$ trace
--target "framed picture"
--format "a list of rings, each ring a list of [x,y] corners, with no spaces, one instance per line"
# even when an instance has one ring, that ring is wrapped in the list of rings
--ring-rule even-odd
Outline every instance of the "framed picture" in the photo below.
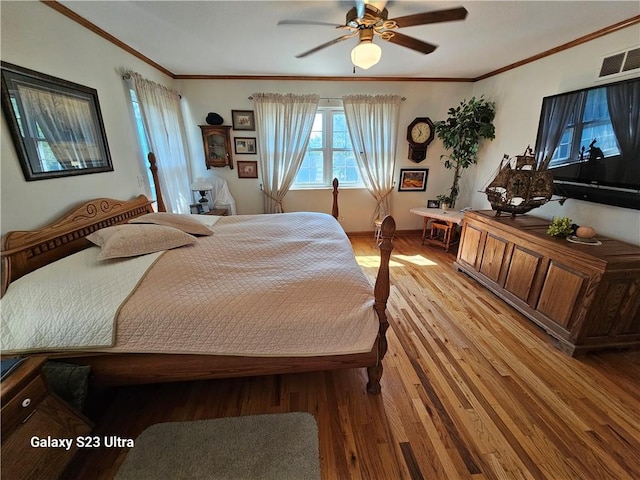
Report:
[[[427,201],[427,208],[440,208],[440,201],[436,199],[432,199]]]
[[[76,175],[113,171],[111,159],[96,90],[91,88],[11,64],[2,61],[1,71],[2,107],[25,179],[29,181]]]
[[[255,129],[254,111],[238,110],[232,110],[232,124],[234,130],[241,130],[254,131]]]
[[[256,138],[248,137],[237,137],[233,140],[235,140],[235,154],[256,154]]]
[[[237,161],[237,166],[238,178],[258,178],[257,167],[257,161]]]
[[[190,210],[191,214],[200,214],[204,213],[204,209],[202,204],[198,203],[194,204],[191,204],[190,206]]]
[[[400,175],[399,190],[397,191],[425,191],[427,183],[428,169],[401,169]]]

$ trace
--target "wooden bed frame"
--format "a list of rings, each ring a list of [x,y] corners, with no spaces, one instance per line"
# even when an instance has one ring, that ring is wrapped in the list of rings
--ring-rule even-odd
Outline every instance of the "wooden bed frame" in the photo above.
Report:
[[[374,289],[374,307],[379,320],[378,337],[371,351],[359,354],[311,357],[250,357],[213,355],[101,353],[72,351],[39,354],[73,363],[91,366],[92,382],[99,385],[117,385],[151,383],[328,370],[332,369],[366,367],[368,374],[367,392],[379,394],[382,371],[382,360],[387,350],[386,331],[388,327],[386,307],[390,289],[389,272],[389,263],[395,226],[395,220],[389,215],[382,223],[382,239],[380,243],[381,261]],[[2,275],[2,295],[11,282],[30,272],[91,245],[85,237],[98,229],[125,222],[132,218],[154,211],[152,204],[145,196],[141,195],[131,201],[121,201],[104,198],[89,201],[75,208],[60,219],[38,230],[32,231],[13,231],[3,236],[1,245]],[[335,180],[333,213],[337,218],[337,180]],[[150,162],[155,168],[155,158],[150,153]],[[156,192],[160,192],[155,170]],[[160,195],[157,204],[164,206]]]

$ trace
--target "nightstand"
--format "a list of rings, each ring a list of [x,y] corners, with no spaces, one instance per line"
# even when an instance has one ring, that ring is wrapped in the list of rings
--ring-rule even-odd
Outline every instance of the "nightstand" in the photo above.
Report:
[[[228,209],[213,209],[208,212],[201,213],[204,215],[226,216],[228,215]]]
[[[2,474],[3,478],[37,479],[54,479],[58,478],[72,458],[77,449],[76,437],[89,434],[93,426],[88,419],[50,391],[42,372],[42,367],[46,360],[46,357],[30,357],[12,372],[0,385],[1,417],[1,431],[2,437],[1,452]],[[31,445],[34,437],[45,440],[50,439],[71,439],[70,448],[36,447]]]

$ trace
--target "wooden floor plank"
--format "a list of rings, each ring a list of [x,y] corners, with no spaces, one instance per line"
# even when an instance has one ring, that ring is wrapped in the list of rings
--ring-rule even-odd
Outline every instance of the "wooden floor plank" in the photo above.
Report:
[[[389,308],[389,350],[385,359],[381,396],[367,395],[364,369],[133,387],[111,389],[89,402],[87,413],[96,423],[95,434],[134,438],[153,423],[306,410],[315,416],[319,430],[319,444],[323,479],[471,479],[475,480],[524,479],[572,480],[640,478],[640,351],[605,351],[574,359],[557,350],[546,333],[469,277],[452,269],[454,255],[436,247],[421,245],[419,236],[398,236],[391,261],[392,283]],[[99,449],[78,454],[63,479],[112,479],[125,457],[126,449]],[[352,238],[352,244],[366,274],[374,278],[379,257],[371,238]]]

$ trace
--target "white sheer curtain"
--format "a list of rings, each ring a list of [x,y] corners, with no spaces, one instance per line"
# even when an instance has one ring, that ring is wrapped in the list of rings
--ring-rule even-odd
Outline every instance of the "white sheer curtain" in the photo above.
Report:
[[[398,125],[399,110],[403,98],[395,95],[380,95],[376,96],[360,95],[343,96],[344,111],[352,143],[364,183],[369,191],[376,200],[377,205],[373,216],[373,220],[382,218],[391,212],[391,196],[394,186],[395,160]]]
[[[159,171],[160,185],[164,201],[169,212],[178,213],[190,213],[191,193],[189,181],[190,173],[185,148],[179,94],[161,85],[143,78],[140,74],[133,72],[127,72],[131,79],[138,101],[150,148],[155,154]]]
[[[253,98],[255,113],[260,165],[262,173],[265,213],[283,213],[282,202],[292,183],[303,159],[308,143],[319,100],[319,95],[274,94],[270,93],[253,93]]]

